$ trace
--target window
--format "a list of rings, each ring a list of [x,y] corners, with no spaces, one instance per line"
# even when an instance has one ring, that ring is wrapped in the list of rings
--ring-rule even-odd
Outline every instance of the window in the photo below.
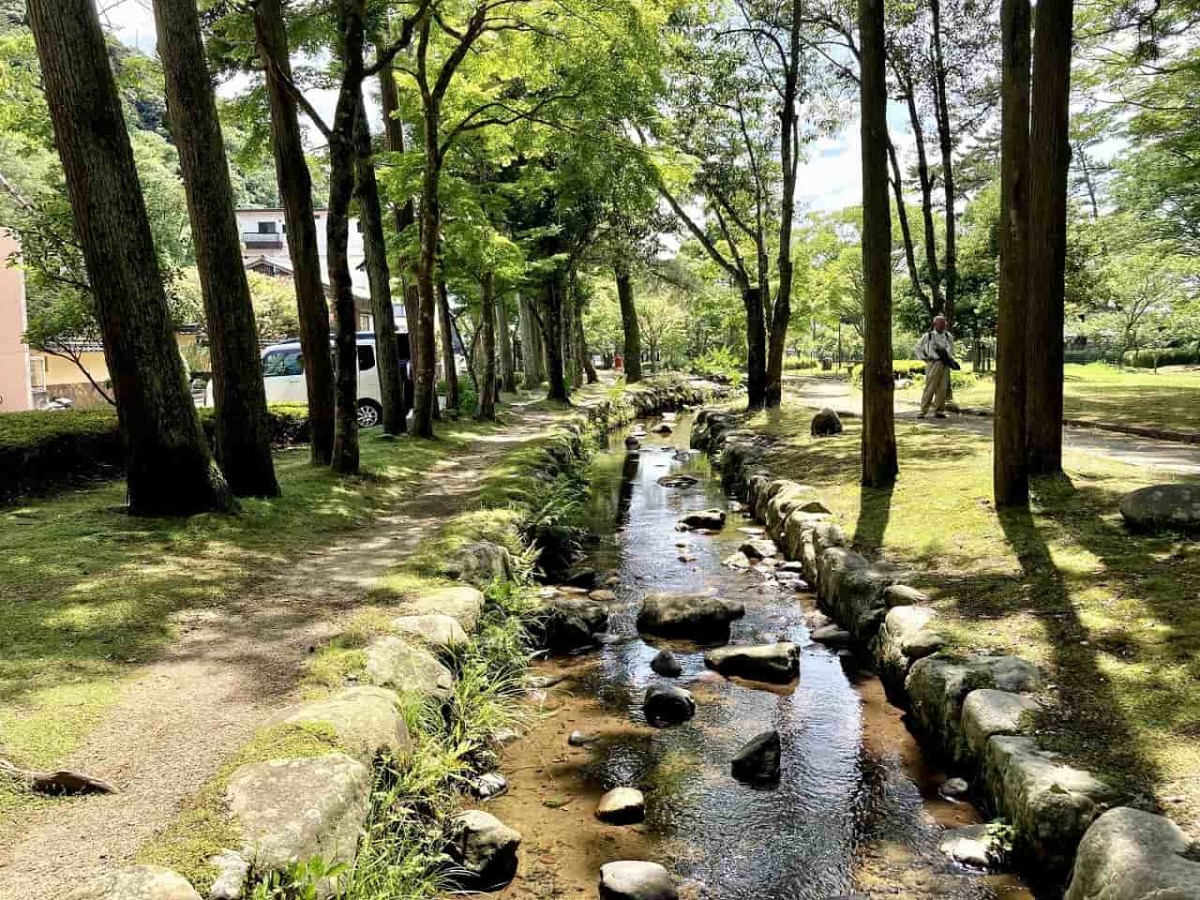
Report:
[[[271,351],[263,357],[263,371],[264,377],[296,376],[304,373],[302,352],[298,349]]]
[[[38,356],[31,356],[29,359],[29,365],[31,388],[34,392],[45,392],[47,388],[46,379],[46,362],[44,357]]]
[[[376,363],[374,348],[368,345],[359,345],[357,349],[358,353],[358,365],[359,371],[367,371],[373,369]]]
[[[356,231],[361,234],[363,232],[363,228],[361,220],[355,220]]]
[[[277,234],[277,224],[273,221],[259,221],[257,224],[259,234]]]

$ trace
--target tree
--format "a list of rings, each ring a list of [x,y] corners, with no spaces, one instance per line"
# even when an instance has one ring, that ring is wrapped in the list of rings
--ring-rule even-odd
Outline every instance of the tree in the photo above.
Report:
[[[625,260],[617,260],[614,264],[615,277],[620,309],[623,337],[623,354],[626,382],[632,384],[640,381],[642,377],[642,347],[638,313],[635,303],[631,271]]]
[[[891,337],[891,225],[888,196],[886,56],[883,0],[859,0],[861,64],[863,215],[862,239],[865,329],[863,375],[862,485],[869,487],[888,487],[894,483],[898,470],[894,420],[894,388]]]
[[[125,448],[130,509],[136,514],[186,514],[232,507],[231,491],[212,458],[194,408],[174,338],[133,157],[97,11],[89,0],[30,0],[28,10],[70,200],[103,335]]]
[[[1001,21],[1003,61],[1002,74],[1002,125],[999,301],[994,435],[993,494],[997,508],[1028,506],[1029,499],[1027,445],[1027,351],[1029,219],[1030,6],[1028,0],[1003,0]],[[1054,426],[1061,428],[1061,416]]]
[[[216,454],[231,490],[238,496],[277,496],[279,492],[271,453],[270,434],[254,313],[244,268],[241,262],[241,244],[234,212],[233,195],[214,93],[207,67],[195,0],[153,0],[160,56],[163,61],[168,112],[179,152],[207,322],[215,402]]]
[[[310,431],[310,458],[315,465],[328,465],[332,462],[334,430],[334,376],[330,346],[329,314],[319,260],[311,176],[304,152],[290,62],[288,37],[280,0],[258,0],[254,5],[255,42],[263,71],[270,111],[272,147],[288,238],[289,257],[292,263],[305,373]]]
[[[1026,451],[1031,474],[1051,474],[1062,472],[1062,444],[1065,277],[1066,259],[1068,182],[1070,164],[1069,119],[1073,10],[1073,0],[1040,0],[1037,6],[1031,91],[1030,168],[1026,334]]]

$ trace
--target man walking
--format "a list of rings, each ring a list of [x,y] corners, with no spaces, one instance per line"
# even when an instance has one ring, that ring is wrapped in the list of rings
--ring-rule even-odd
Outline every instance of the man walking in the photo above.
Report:
[[[939,315],[934,319],[932,329],[924,334],[917,345],[916,352],[917,358],[926,363],[926,378],[919,417],[924,418],[932,405],[935,411],[935,418],[946,419],[944,409],[950,385],[951,371],[961,368],[953,357],[953,336],[947,329],[947,322],[944,316]]]

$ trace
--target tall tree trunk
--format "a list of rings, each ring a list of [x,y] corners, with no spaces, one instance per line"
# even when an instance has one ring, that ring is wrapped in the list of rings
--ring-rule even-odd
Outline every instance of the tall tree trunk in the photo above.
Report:
[[[571,277],[567,276],[560,280],[558,289],[561,297],[560,304],[562,320],[561,330],[562,352],[567,383],[571,390],[578,389],[583,383],[582,363],[577,340],[577,305]]]
[[[334,377],[330,343],[329,310],[322,279],[310,174],[305,156],[296,103],[289,90],[292,76],[287,35],[282,13],[282,0],[260,0],[253,6],[257,49],[264,70],[271,121],[272,146],[280,195],[282,201],[296,296],[307,393],[311,461],[317,465],[328,465],[332,459],[334,430]]]
[[[915,247],[903,195],[903,185],[901,172],[895,147],[889,136],[887,148],[892,175],[891,179],[901,233],[906,264],[912,289],[930,318],[937,314],[922,286],[915,257]]]
[[[560,275],[552,273],[541,282],[537,315],[541,332],[548,385],[547,399],[562,402],[569,402],[569,394],[564,363],[564,344],[563,337],[564,325],[563,307],[564,301]]]
[[[163,65],[168,111],[182,171],[209,336],[215,399],[216,456],[234,495],[268,497],[280,494],[271,452],[266,400],[254,313],[244,267],[227,162],[211,78],[208,72],[195,0],[153,0],[159,53]]]
[[[864,357],[862,373],[863,390],[862,485],[870,487],[887,487],[894,483],[898,468],[894,421],[894,389],[891,335],[891,229],[888,194],[886,56],[884,25],[884,0],[858,0],[861,58],[861,80],[863,199]]]
[[[948,94],[948,73],[943,50],[940,0],[930,0],[934,62],[935,106],[942,166],[942,179],[945,202],[945,254],[944,277],[945,284],[942,314],[947,318],[947,328],[953,327],[957,289],[957,275],[956,194],[953,163],[953,137]]]
[[[742,298],[747,320],[747,374],[748,408],[753,411],[763,409],[766,403],[766,383],[767,343],[764,316],[764,300],[762,287],[745,285],[742,289]]]
[[[480,321],[478,332],[479,352],[481,356],[477,389],[476,419],[494,421],[496,417],[497,353],[495,333],[496,308],[494,273],[486,272],[481,282],[481,298]]]
[[[359,109],[355,124],[356,158],[356,191],[363,234],[365,263],[369,282],[376,348],[376,358],[383,411],[383,429],[386,434],[396,435],[406,432],[406,416],[403,373],[401,367],[391,288],[391,276],[388,262],[381,205],[375,171],[371,137],[360,90]]]
[[[444,278],[439,278],[437,284],[438,316],[444,376],[447,385],[446,398],[446,408],[455,413],[459,410],[460,394],[454,340],[454,330],[449,303],[447,285]]]
[[[576,345],[582,370],[587,384],[593,384],[599,382],[598,374],[591,359],[591,354],[588,348],[583,323],[583,302],[582,295],[576,293],[577,303],[575,319],[576,335]]]
[[[326,220],[327,262],[336,322],[335,345],[336,371],[335,394],[335,429],[332,468],[343,475],[359,472],[360,459],[357,414],[357,319],[348,254],[349,208],[355,186],[356,147],[355,126],[361,103],[363,37],[362,0],[340,0],[337,12],[340,40],[339,53],[343,66],[343,74],[329,140],[330,192]]]
[[[1033,474],[1050,474],[1062,472],[1062,445],[1065,269],[1068,180],[1070,159],[1069,114],[1073,10],[1073,0],[1041,0],[1037,7],[1033,57],[1030,159],[1030,212],[1028,265],[1029,289],[1026,339],[1027,361],[1026,422],[1028,465]]]
[[[495,305],[496,310],[495,323],[497,336],[501,389],[505,392],[511,393],[517,390],[512,339],[509,325],[507,305],[504,297],[499,297]]]
[[[1027,506],[1029,498],[1026,450],[1026,342],[1028,310],[1028,240],[1030,72],[1030,0],[1003,0],[1001,10],[1002,77],[1000,265],[999,278],[993,474],[994,500],[998,508]]]
[[[905,85],[905,99],[913,132],[917,159],[918,182],[920,187],[924,248],[929,277],[933,309],[939,311],[944,309],[945,301],[942,286],[941,268],[938,259],[936,232],[933,208],[933,184],[929,169],[923,126],[915,97],[915,90],[910,79]]]
[[[230,509],[234,503],[228,485],[213,460],[198,420],[171,325],[148,219],[106,45],[95,5],[89,0],[30,0],[27,7],[78,237],[82,247],[114,391],[125,453],[130,510],[137,514],[185,514]]]
[[[537,390],[546,379],[546,358],[542,329],[538,319],[535,296],[523,295],[519,297],[519,313],[521,334],[523,385],[526,390]]]
[[[625,378],[628,385],[638,382],[642,379],[641,358],[642,351],[640,330],[631,276],[628,266],[623,260],[618,259],[614,266],[617,290],[622,318]]]
[[[410,321],[410,329],[416,328],[416,380],[414,411],[414,432],[418,437],[433,438],[433,410],[436,403],[435,364],[435,311],[439,303],[434,282],[441,225],[439,192],[440,172],[442,165],[440,127],[440,96],[423,88],[422,124],[424,153],[420,209],[420,248],[417,267],[417,281],[419,296],[418,316],[415,324]],[[432,23],[427,14],[421,23],[418,50],[418,65],[424,74]]]

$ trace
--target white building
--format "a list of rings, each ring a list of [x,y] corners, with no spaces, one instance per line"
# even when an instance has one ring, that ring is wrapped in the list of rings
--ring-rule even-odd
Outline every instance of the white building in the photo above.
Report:
[[[247,269],[276,277],[292,277],[292,266],[287,241],[286,227],[283,209],[244,209],[235,211],[242,242],[242,259]],[[374,327],[371,314],[369,284],[365,267],[365,258],[361,221],[351,217],[349,224],[348,256],[356,304],[359,314],[358,330],[368,331]],[[325,211],[318,209],[315,213],[317,244],[323,282],[329,294]],[[401,301],[393,305],[397,329],[404,333],[408,331],[404,308]]]

